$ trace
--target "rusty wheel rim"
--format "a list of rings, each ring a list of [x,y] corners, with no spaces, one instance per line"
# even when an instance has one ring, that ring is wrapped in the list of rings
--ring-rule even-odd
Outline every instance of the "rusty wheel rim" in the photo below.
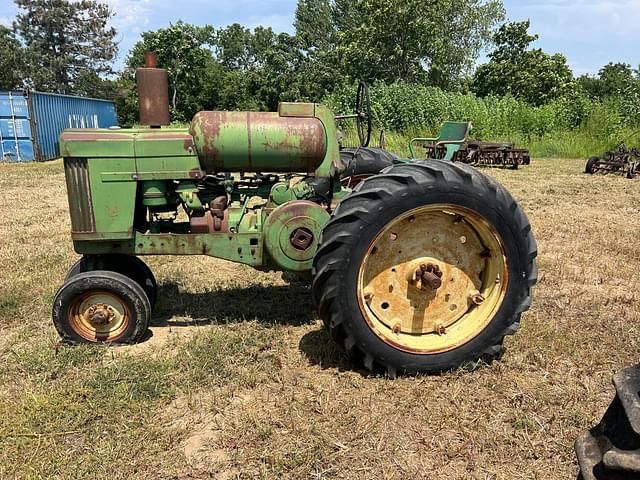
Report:
[[[92,342],[115,342],[124,335],[131,321],[131,315],[129,309],[120,297],[110,292],[100,291],[98,292],[89,292],[76,298],[69,309],[69,317],[70,325],[77,334],[86,340]]]
[[[497,231],[477,213],[461,206],[441,204],[421,207],[408,212],[387,224],[371,243],[363,259],[358,276],[358,299],[361,311],[371,330],[386,343],[403,351],[422,354],[440,353],[452,350],[468,342],[480,334],[495,316],[504,300],[508,284],[508,264],[503,243]]]

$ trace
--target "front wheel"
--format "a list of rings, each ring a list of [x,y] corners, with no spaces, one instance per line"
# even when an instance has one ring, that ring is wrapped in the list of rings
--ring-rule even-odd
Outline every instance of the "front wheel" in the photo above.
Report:
[[[111,271],[93,271],[78,274],[65,281],[64,285],[58,290],[54,299],[52,313],[53,323],[64,342],[73,344],[90,343],[126,344],[139,342],[146,333],[150,317],[151,307],[147,295],[139,284],[127,276]]]
[[[435,160],[398,165],[361,183],[338,207],[323,232],[314,262],[313,295],[321,317],[335,340],[362,360],[366,368],[373,370],[377,365],[393,376],[397,373],[439,372],[460,367],[474,368],[481,360],[490,361],[502,352],[503,338],[518,329],[521,313],[530,308],[531,288],[536,283],[537,271],[535,261],[537,249],[528,219],[509,193],[493,179],[466,165]]]

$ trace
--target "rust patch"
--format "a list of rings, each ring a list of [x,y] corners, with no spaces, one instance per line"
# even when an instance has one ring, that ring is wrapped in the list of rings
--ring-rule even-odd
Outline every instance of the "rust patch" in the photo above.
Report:
[[[140,122],[145,125],[155,126],[170,125],[168,83],[168,75],[166,70],[153,67],[147,68],[138,68],[136,71],[136,78],[139,101]],[[150,62],[151,65],[156,62]]]
[[[184,150],[191,154],[192,153],[193,153],[194,146],[193,143],[193,139],[189,134],[189,138],[185,138],[183,145]]]
[[[193,169],[188,172],[190,178],[195,179],[200,179],[204,177],[205,176],[205,172],[203,170],[199,169]]]
[[[220,196],[213,200],[210,205],[210,210],[201,216],[193,216],[190,221],[192,233],[201,234],[212,233],[228,233],[229,229],[229,220],[228,199],[226,196]]]

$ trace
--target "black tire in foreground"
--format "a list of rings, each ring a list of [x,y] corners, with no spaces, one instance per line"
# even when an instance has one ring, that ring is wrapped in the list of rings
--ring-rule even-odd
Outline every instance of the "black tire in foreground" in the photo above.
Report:
[[[72,344],[92,343],[127,344],[139,342],[146,333],[150,319],[151,307],[147,295],[139,284],[127,276],[111,271],[92,271],[75,275],[66,281],[56,294],[53,304],[52,316],[54,325],[64,342]]]
[[[599,157],[591,157],[587,162],[586,166],[585,167],[585,173],[590,174],[596,173],[594,168],[599,161]]]
[[[360,183],[353,193],[341,202],[323,231],[314,263],[313,297],[320,315],[333,338],[370,370],[384,369],[388,375],[438,372],[464,367],[474,369],[482,360],[489,362],[501,354],[504,337],[517,332],[521,314],[531,305],[531,288],[537,280],[537,248],[528,219],[511,195],[496,181],[467,165],[436,160],[397,165]]]
[[[139,257],[127,255],[109,254],[111,255],[103,255],[90,259],[86,257],[82,257],[72,266],[67,275],[65,281],[79,274],[97,270],[101,270],[117,272],[134,280],[143,288],[149,300],[152,309],[154,308],[157,300],[157,282],[150,268]]]
[[[640,480],[640,393],[640,364],[623,370],[614,376],[613,382],[616,390],[616,396],[599,424],[583,435],[576,441],[575,447],[580,469],[579,479],[588,480]]]

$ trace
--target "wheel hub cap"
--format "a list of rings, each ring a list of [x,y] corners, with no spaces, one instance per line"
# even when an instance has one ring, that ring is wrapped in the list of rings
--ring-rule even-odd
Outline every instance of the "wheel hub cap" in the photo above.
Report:
[[[118,296],[108,292],[90,292],[80,297],[71,305],[70,314],[70,324],[79,335],[90,341],[115,341],[124,333],[128,326],[131,316],[126,306]]]

